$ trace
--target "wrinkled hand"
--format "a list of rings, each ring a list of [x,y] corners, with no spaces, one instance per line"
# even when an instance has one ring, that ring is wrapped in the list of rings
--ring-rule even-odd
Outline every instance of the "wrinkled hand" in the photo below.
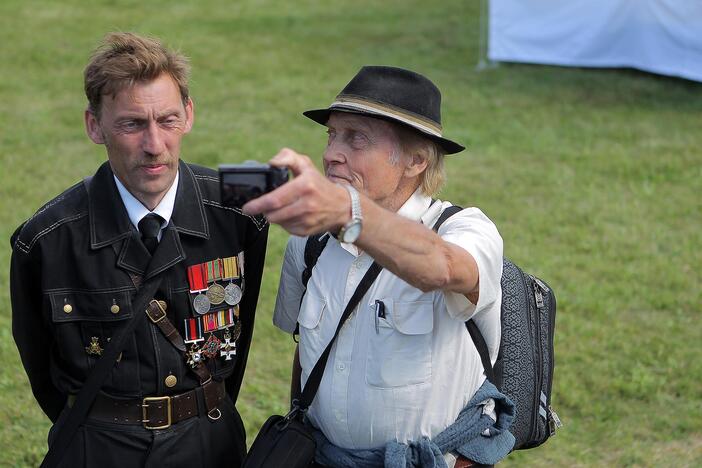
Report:
[[[263,214],[269,222],[278,224],[291,234],[305,236],[326,231],[335,232],[350,219],[350,197],[346,189],[330,181],[316,169],[310,158],[285,147],[268,162],[275,167],[287,166],[295,177],[277,189],[246,203],[242,208],[243,213],[250,215]]]

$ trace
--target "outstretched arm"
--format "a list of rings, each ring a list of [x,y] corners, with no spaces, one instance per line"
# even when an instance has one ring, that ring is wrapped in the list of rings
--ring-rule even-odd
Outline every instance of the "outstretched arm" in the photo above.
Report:
[[[363,215],[363,230],[355,245],[366,252],[385,268],[412,285],[424,291],[440,289],[463,294],[473,302],[477,302],[478,281],[478,268],[474,259],[465,249],[444,240],[429,228],[405,218],[380,206],[361,193],[361,203]],[[289,149],[283,149],[269,162],[276,166],[288,166],[295,178],[281,187],[246,204],[243,209],[246,214],[264,214],[270,222],[279,224],[291,234],[302,236],[324,231],[336,232],[351,219],[350,197],[346,189],[330,181],[318,171],[310,159]]]

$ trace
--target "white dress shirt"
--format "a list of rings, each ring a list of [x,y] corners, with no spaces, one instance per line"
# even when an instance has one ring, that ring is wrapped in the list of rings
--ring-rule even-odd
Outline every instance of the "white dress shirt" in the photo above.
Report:
[[[382,446],[392,440],[404,442],[435,436],[453,422],[485,379],[480,358],[463,322],[473,316],[483,335],[494,363],[499,348],[502,262],[502,240],[494,224],[478,208],[467,208],[445,221],[438,232],[442,238],[466,249],[475,259],[479,272],[479,301],[475,306],[463,295],[439,290],[425,293],[386,270],[382,271],[341,330],[329,357],[319,390],[308,414],[312,422],[337,446],[352,449],[364,449]],[[335,238],[330,238],[315,267],[301,306],[305,238],[292,236],[287,245],[273,320],[275,325],[290,333],[300,321],[300,358],[303,386],[314,365],[334,333],[342,312],[373,259],[352,245],[341,244]],[[397,213],[431,227],[444,209],[452,203],[437,201],[431,205],[431,199],[416,191]],[[375,300],[385,303],[385,318],[376,318]]]
[[[170,221],[174,207],[179,178],[179,172],[177,172],[174,180],[171,186],[157,206],[151,211],[147,208],[126,189],[126,188],[115,175],[114,179],[118,190],[131,222],[138,231],[138,225],[142,218],[151,213],[157,214],[163,218],[161,229],[157,237],[159,241],[161,240],[162,232]]]

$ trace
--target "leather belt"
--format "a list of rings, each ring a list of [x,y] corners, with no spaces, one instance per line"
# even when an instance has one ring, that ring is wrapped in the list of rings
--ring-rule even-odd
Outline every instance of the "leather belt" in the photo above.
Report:
[[[97,395],[87,417],[111,423],[132,425],[137,424],[143,425],[144,428],[152,430],[169,428],[173,424],[192,417],[201,415],[198,406],[198,390],[202,388],[202,396],[208,416],[217,420],[221,415],[218,406],[226,395],[224,382],[211,380],[197,388],[177,395],[148,397],[128,400],[118,399],[102,394]]]

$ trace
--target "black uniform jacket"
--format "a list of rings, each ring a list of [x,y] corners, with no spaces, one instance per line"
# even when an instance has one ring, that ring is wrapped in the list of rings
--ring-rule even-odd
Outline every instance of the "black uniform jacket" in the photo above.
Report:
[[[234,359],[228,361],[219,356],[206,361],[214,378],[226,379],[227,392],[235,402],[241,383],[250,343],[265,254],[268,226],[263,219],[246,216],[237,210],[221,205],[217,172],[213,170],[180,162],[178,188],[173,215],[152,258],[141,242],[139,233],[131,223],[116,186],[109,163],[103,164],[93,177],[75,185],[48,203],[16,231],[12,238],[11,292],[14,336],[35,397],[48,417],[55,422],[69,394],[76,394],[99,357],[88,352],[92,341],[104,348],[111,336],[135,314],[145,312],[131,309],[136,290],[129,273],[147,278],[163,274],[163,280],[155,298],[166,300],[168,318],[182,335],[184,319],[197,316],[193,308],[187,273],[187,266],[244,253],[244,291],[239,313],[242,329]],[[199,385],[199,380],[186,363],[182,354],[168,341],[154,324],[147,320],[128,341],[114,369],[101,390],[115,397],[134,398],[182,393]],[[167,387],[164,379],[170,375],[177,377],[175,386]]]

